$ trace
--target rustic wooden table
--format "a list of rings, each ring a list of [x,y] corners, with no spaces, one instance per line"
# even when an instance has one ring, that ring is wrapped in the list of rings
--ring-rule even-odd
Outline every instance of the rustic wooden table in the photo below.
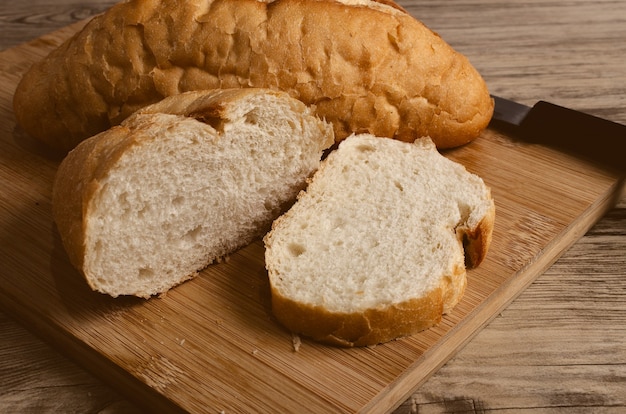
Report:
[[[580,412],[623,413],[626,409],[626,196],[614,208],[480,333],[397,409],[397,413],[463,413],[496,411],[517,412]],[[457,0],[435,1],[400,0],[400,4],[436,31],[458,50],[466,54],[487,80],[492,93],[530,104],[542,99],[626,124],[626,2],[617,0],[584,1],[530,0],[506,2],[484,0],[472,2]],[[0,313],[0,412],[130,413],[139,411],[109,387],[55,351],[5,314]],[[0,51],[103,11],[114,2],[107,0],[31,0],[27,2],[0,2]]]

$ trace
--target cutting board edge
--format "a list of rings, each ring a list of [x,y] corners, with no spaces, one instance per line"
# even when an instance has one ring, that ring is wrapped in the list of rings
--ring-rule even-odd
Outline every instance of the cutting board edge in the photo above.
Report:
[[[28,306],[23,306],[21,311],[18,303],[7,296],[0,289],[0,310],[6,313],[28,331],[74,363],[86,370],[142,409],[148,412],[155,412],[171,414],[186,413],[179,405],[169,399],[163,394],[146,384],[93,348],[84,343],[61,326],[38,312],[29,312]]]

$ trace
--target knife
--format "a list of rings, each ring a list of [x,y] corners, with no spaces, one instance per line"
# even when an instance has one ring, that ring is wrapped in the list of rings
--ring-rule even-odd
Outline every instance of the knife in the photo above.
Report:
[[[578,111],[543,101],[537,102],[534,106],[530,107],[507,99],[491,95],[495,103],[495,107],[490,126],[505,133],[515,139],[536,144],[545,145],[615,170],[621,174],[626,174],[626,126],[621,124]]]

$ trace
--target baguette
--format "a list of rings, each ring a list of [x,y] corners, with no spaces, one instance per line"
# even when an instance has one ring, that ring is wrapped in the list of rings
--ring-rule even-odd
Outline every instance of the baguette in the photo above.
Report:
[[[56,149],[69,150],[84,139],[109,128],[143,107],[184,91],[223,88],[257,87],[283,90],[315,109],[318,116],[332,123],[337,142],[355,132],[412,141],[421,136],[430,136],[439,148],[455,147],[475,139],[491,120],[493,104],[484,81],[466,57],[452,49],[445,41],[391,1],[347,0],[130,0],[118,4],[91,21],[78,33],[31,68],[22,78],[14,96],[14,110],[18,124],[31,136]]]
[[[62,241],[71,262],[81,272],[92,289],[112,296],[131,295],[147,298],[164,292],[196,275],[198,271],[266,233],[272,222],[295,198],[319,164],[324,150],[334,143],[332,127],[314,116],[304,104],[284,92],[248,89],[191,92],[170,97],[129,117],[121,124],[84,141],[68,154],[59,167],[53,186],[52,211]]]
[[[439,154],[431,140],[423,138],[413,144],[361,134],[347,138],[324,161],[292,208],[274,222],[271,230],[264,238],[266,263],[271,289],[273,315],[289,330],[328,344],[348,347],[374,345],[416,333],[439,323],[443,314],[451,312],[463,295],[466,284],[466,267],[477,267],[484,258],[490,245],[495,216],[495,207],[489,189],[479,177]]]

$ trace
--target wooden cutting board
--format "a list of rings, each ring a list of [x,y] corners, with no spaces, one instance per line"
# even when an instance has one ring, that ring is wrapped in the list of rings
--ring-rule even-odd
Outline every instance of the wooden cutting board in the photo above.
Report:
[[[370,348],[342,349],[320,345],[303,338],[298,350],[291,335],[278,325],[270,313],[268,283],[263,260],[263,246],[259,241],[232,255],[227,262],[210,266],[197,278],[174,289],[164,297],[145,300],[130,298],[113,299],[91,291],[69,263],[51,217],[51,184],[60,159],[42,150],[16,127],[11,107],[13,91],[23,72],[81,26],[75,25],[0,54],[0,305],[35,332],[139,404],[157,411],[293,413],[306,406],[309,412],[385,412],[396,407],[526,287],[615,203],[623,184],[617,175],[548,148],[521,143],[488,129],[476,142],[444,153],[484,178],[496,199],[497,215],[492,247],[484,264],[468,273],[468,287],[462,302],[436,327],[409,338]]]

